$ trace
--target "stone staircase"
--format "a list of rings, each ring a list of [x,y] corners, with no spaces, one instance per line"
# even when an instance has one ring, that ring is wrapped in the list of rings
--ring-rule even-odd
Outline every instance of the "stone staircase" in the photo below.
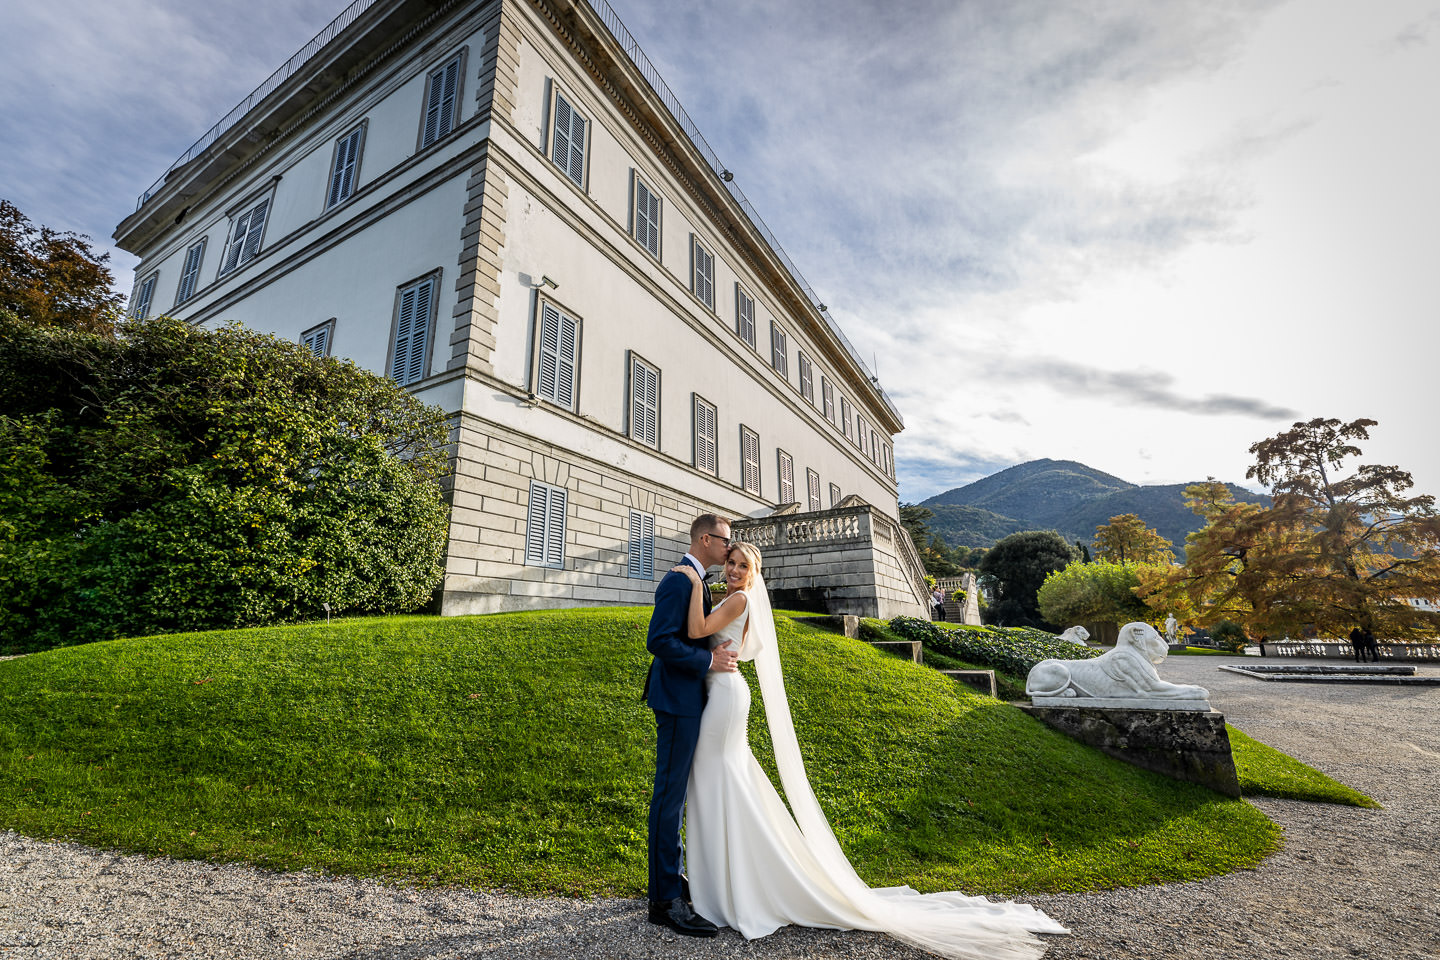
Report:
[[[859,617],[850,615],[818,615],[805,617],[796,617],[796,621],[854,639],[859,637]],[[993,670],[939,670],[938,672],[954,681],[963,683],[979,692],[992,697],[997,697],[997,686]],[[911,661],[916,664],[923,664],[923,644],[919,641],[865,641],[875,648]]]

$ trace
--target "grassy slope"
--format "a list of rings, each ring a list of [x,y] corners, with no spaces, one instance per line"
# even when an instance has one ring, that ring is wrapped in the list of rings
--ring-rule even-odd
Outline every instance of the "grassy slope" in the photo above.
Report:
[[[1233,755],[1243,795],[1266,796],[1380,809],[1381,805],[1369,797],[1331,778],[1319,771],[1246,735],[1235,727],[1227,725]]]
[[[648,610],[623,608],[442,619],[413,617],[137,639],[59,650],[0,663],[0,825],[32,835],[172,855],[506,887],[525,892],[640,894],[645,879],[645,825],[654,725],[640,698]],[[1079,745],[1012,708],[868,646],[781,620],[781,637],[797,730],[817,794],[860,874],[871,883],[996,893],[1084,889],[1187,879],[1253,864],[1278,845],[1279,829],[1250,805],[1150,774]],[[768,764],[768,743],[757,696],[751,731],[757,754]]]

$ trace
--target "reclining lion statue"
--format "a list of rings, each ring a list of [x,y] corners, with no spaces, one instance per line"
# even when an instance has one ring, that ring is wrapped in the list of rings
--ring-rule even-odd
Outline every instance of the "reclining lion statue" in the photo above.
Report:
[[[1115,648],[1095,659],[1074,661],[1044,660],[1031,668],[1026,683],[1026,693],[1032,697],[1057,698],[1208,700],[1208,690],[1195,685],[1170,683],[1160,678],[1155,666],[1165,659],[1169,649],[1165,640],[1151,625],[1132,621],[1120,629]]]

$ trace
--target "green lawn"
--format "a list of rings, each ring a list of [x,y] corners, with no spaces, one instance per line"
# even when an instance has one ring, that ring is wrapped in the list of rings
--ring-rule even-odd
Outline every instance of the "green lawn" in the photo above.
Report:
[[[56,650],[0,663],[0,827],[104,847],[294,869],[307,867],[424,882],[458,882],[532,893],[641,895],[645,879],[645,820],[653,758],[653,720],[638,698],[646,666],[647,608],[609,608],[457,618],[401,617],[124,640]],[[874,648],[781,619],[780,636],[798,734],[816,792],[860,874],[871,884],[1009,894],[1180,881],[1254,865],[1279,844],[1279,829],[1251,805],[1136,769],[1076,743],[1011,707]],[[768,768],[768,743],[757,694],[751,741]]]
[[[1243,795],[1259,795],[1379,809],[1381,805],[1369,797],[1331,778],[1319,771],[1246,735],[1235,727],[1227,725],[1232,752]]]

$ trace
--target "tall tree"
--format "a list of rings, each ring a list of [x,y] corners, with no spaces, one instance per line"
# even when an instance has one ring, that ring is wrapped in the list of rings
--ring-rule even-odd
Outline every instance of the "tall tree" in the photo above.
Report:
[[[1155,530],[1148,527],[1137,514],[1129,513],[1111,517],[1107,524],[1097,526],[1094,542],[1097,558],[1117,563],[1172,563],[1175,559],[1169,541]]]
[[[59,232],[44,226],[36,227],[20,210],[7,200],[0,199],[0,308],[27,323],[38,326],[69,328],[107,335],[113,332],[113,322],[125,298],[110,288],[114,279],[108,266],[109,254],[95,254],[87,237],[71,232]]]
[[[1162,592],[1178,591],[1195,601],[1202,623],[1227,618],[1243,625],[1253,637],[1312,628],[1324,636],[1342,636],[1359,624],[1390,640],[1432,638],[1440,624],[1440,615],[1416,610],[1410,599],[1440,600],[1440,520],[1431,495],[1410,495],[1412,475],[1392,465],[1351,465],[1375,420],[1313,419],[1249,447],[1257,462],[1246,475],[1272,488],[1271,508],[1233,503],[1214,482],[1196,487],[1191,507],[1211,522],[1190,539],[1185,568],[1152,585]]]
[[[1038,607],[1037,594],[1047,575],[1064,567],[1078,558],[1078,553],[1064,538],[1054,531],[1025,531],[1004,537],[987,551],[980,564],[981,574],[986,577],[991,592],[995,599],[988,612],[992,622],[1008,626],[1048,626]]]
[[[1155,615],[1137,595],[1135,589],[1140,586],[1140,565],[1132,562],[1117,563],[1102,560],[1093,562],[1074,562],[1046,577],[1037,595],[1038,608],[1047,621],[1058,626],[1101,622],[1119,624],[1135,621],[1154,621]]]

